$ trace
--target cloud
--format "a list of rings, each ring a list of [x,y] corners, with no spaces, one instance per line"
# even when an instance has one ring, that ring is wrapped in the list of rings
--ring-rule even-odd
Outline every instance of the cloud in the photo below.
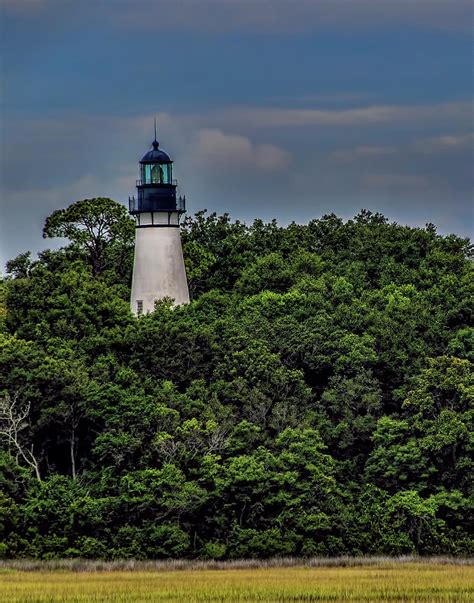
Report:
[[[474,152],[474,133],[466,134],[452,134],[434,137],[427,137],[418,139],[412,142],[396,146],[358,146],[351,149],[335,151],[331,153],[330,158],[337,161],[348,162],[354,162],[363,161],[367,159],[383,159],[397,155],[406,157],[408,155],[451,154],[466,151]]]
[[[15,9],[22,10],[26,10],[32,7],[38,6],[44,6],[50,3],[51,0],[0,0],[0,7],[10,8]]]
[[[192,151],[194,162],[217,168],[239,169],[244,168],[260,171],[271,171],[286,167],[291,163],[291,154],[275,145],[254,143],[244,136],[233,134],[227,134],[218,129],[202,129],[197,132],[197,142]]]
[[[349,169],[349,164],[387,164],[416,157],[428,165],[429,156],[460,153],[467,158],[473,141],[473,134],[459,133],[470,121],[470,103],[446,103],[436,105],[371,107],[340,110],[309,110],[235,107],[230,109],[189,113],[157,113],[158,137],[176,162],[177,178],[191,175],[203,169],[202,180],[215,168],[226,171],[246,169],[248,174],[269,173],[286,167],[293,162],[294,155],[298,154],[297,169],[313,153],[325,156],[325,162],[344,163],[344,169]],[[2,136],[9,153],[4,153],[1,161],[2,187],[5,192],[41,188],[46,190],[64,186],[90,174],[96,174],[104,185],[119,178],[125,195],[132,194],[136,175],[132,173],[138,160],[153,137],[153,114],[129,116],[86,116],[72,115],[33,120],[10,120]],[[314,138],[310,128],[325,127],[324,141],[321,137]],[[441,130],[441,135],[415,138],[417,132],[429,134]],[[339,147],[340,142],[357,141],[352,148]],[[280,130],[286,127],[297,128],[290,136]],[[386,145],[385,140],[397,138],[397,144]],[[266,128],[264,136],[260,128]]]
[[[400,196],[407,194],[417,197],[421,195],[430,196],[432,201],[436,199],[447,201],[456,197],[467,202],[472,195],[472,158],[474,134],[447,134],[442,136],[421,138],[391,146],[357,146],[351,149],[337,150],[328,155],[329,164],[328,171],[343,170],[346,179],[354,180],[356,189],[388,195]]]
[[[341,29],[364,29],[385,26],[401,26],[470,31],[472,20],[472,5],[470,0],[221,0],[116,0],[103,0],[75,2],[68,0],[0,0],[0,6],[8,12],[32,19],[41,11],[47,16],[62,13],[66,22],[68,13],[73,13],[76,19],[79,14],[89,20],[97,20],[128,30],[166,31],[215,33],[219,34],[236,31],[243,31],[292,34],[302,32]]]
[[[27,200],[35,199],[38,206],[42,208],[45,219],[50,212],[61,207],[65,207],[77,199],[92,196],[100,196],[100,190],[104,188],[97,177],[91,174],[87,174],[64,186],[55,186],[40,188],[18,190],[5,194],[2,200],[2,206],[10,208],[21,206]]]
[[[85,174],[84,176],[63,186],[54,186],[33,188],[7,192],[3,192],[0,210],[0,274],[5,263],[19,253],[29,249],[34,251],[44,248],[56,248],[62,244],[60,240],[49,241],[45,242],[42,238],[42,227],[47,216],[57,209],[66,207],[73,202],[79,199],[101,196],[104,190],[104,184],[95,176],[91,174]]]
[[[365,184],[371,188],[380,189],[384,191],[393,190],[407,190],[411,191],[421,189],[426,187],[427,181],[425,177],[421,175],[414,175],[398,173],[381,173],[377,174],[366,174],[363,179]]]
[[[287,131],[271,116],[264,131],[258,127],[265,114],[265,108],[258,108],[257,114],[245,107],[188,113],[157,113],[158,137],[163,147],[175,161],[175,175],[188,199],[188,208],[191,213],[203,208],[220,212],[229,211],[236,219],[275,218],[281,221],[304,220],[332,211],[349,217],[362,206],[387,213],[395,219],[437,223],[446,230],[465,233],[473,222],[469,204],[472,197],[472,135],[462,132],[467,118],[466,103],[446,103],[441,105],[403,106],[392,105],[376,114],[381,121],[366,120],[367,108],[360,114],[357,108],[340,111],[314,109],[327,117],[315,119],[313,115],[297,128]],[[0,238],[5,260],[28,248],[35,250],[52,244],[41,239],[41,228],[48,214],[79,199],[96,196],[108,196],[124,203],[134,192],[139,160],[153,137],[153,114],[90,116],[71,114],[45,119],[15,119],[4,125],[6,153],[2,155],[3,188],[1,202],[3,232]],[[285,115],[289,112],[293,124],[295,109],[282,109]],[[445,215],[448,204],[451,212]]]
[[[115,2],[113,11],[105,11],[105,15],[119,26],[153,30],[164,29],[223,32],[241,30],[291,33],[332,28],[368,28],[381,25],[406,25],[433,28],[469,30],[472,8],[470,0],[374,0],[176,0],[172,3],[163,1],[137,0],[133,2]]]
[[[270,99],[274,101],[280,101],[296,103],[313,103],[318,102],[334,104],[347,103],[355,101],[367,101],[372,95],[366,92],[327,92],[329,93],[324,93],[308,95],[289,96],[275,96]]]
[[[472,107],[470,102],[448,102],[428,105],[375,105],[363,107],[340,109],[321,109],[317,108],[309,109],[261,107],[237,107],[215,112],[207,117],[208,122],[219,124],[223,122],[236,126],[243,125],[254,128],[268,128],[330,126],[336,127],[359,126],[370,126],[382,124],[389,124],[431,122],[437,122],[449,120],[453,123],[471,124],[472,115]]]
[[[413,144],[413,149],[421,153],[449,153],[467,149],[473,150],[474,138],[474,133],[467,133],[469,134],[457,135],[449,135],[420,139]]]
[[[395,148],[387,146],[359,146],[350,150],[336,151],[331,154],[331,158],[345,162],[348,162],[360,159],[385,157],[393,155],[397,152]]]
[[[0,8],[4,10],[8,13],[20,14],[26,16],[31,16],[46,8],[52,6],[55,2],[58,3],[58,0],[0,0]]]
[[[65,115],[54,118],[27,120],[11,120],[4,128],[4,140],[10,152],[2,154],[1,178],[2,192],[0,206],[0,255],[4,261],[29,248],[35,251],[51,244],[42,240],[41,231],[45,218],[53,211],[87,197],[107,196],[124,203],[135,191],[135,181],[138,176],[138,161],[145,152],[153,136],[153,115],[117,116],[95,116]],[[256,185],[259,181],[264,187],[267,179],[260,177],[287,166],[292,160],[291,154],[273,144],[211,128],[200,128],[195,117],[166,113],[157,113],[158,138],[175,161],[175,174],[183,188],[183,192],[188,193],[195,210],[211,205],[208,197],[218,193],[212,188],[222,186],[227,191],[230,182],[237,188]],[[236,187],[236,174],[240,175],[245,169],[245,176]]]

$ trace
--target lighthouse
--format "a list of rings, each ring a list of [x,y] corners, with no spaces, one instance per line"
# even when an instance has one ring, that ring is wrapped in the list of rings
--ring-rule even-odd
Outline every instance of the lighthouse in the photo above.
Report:
[[[140,160],[140,178],[137,182],[137,197],[129,197],[129,212],[135,219],[135,245],[131,300],[131,311],[137,316],[154,310],[155,302],[166,297],[173,299],[174,306],[189,303],[189,294],[179,229],[180,218],[185,211],[185,197],[177,196],[177,181],[173,179],[173,163],[168,154],[161,149],[156,137],[156,124],[155,137],[150,150]]]

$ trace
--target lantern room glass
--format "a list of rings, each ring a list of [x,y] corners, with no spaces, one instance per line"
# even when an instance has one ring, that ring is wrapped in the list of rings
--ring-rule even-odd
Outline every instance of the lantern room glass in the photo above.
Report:
[[[145,164],[141,166],[141,172],[142,180],[143,184],[172,184],[172,164],[161,164],[157,163],[155,164]]]

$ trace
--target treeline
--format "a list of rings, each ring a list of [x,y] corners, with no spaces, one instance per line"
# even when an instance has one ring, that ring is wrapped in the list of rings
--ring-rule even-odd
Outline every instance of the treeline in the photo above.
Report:
[[[347,223],[332,214],[304,225],[254,222],[251,226],[203,211],[184,221],[182,235],[192,303],[172,310],[170,300],[161,301],[152,314],[136,319],[130,313],[128,300],[132,265],[134,228],[123,207],[108,199],[84,200],[51,215],[45,223],[44,236],[66,236],[71,243],[59,251],[44,251],[34,260],[26,253],[9,262],[1,285],[0,346],[0,555],[11,558],[219,558],[359,554],[470,554],[473,549],[471,514],[473,403],[472,267],[468,239],[438,235],[434,226],[412,228],[390,223],[381,215],[363,211]]]

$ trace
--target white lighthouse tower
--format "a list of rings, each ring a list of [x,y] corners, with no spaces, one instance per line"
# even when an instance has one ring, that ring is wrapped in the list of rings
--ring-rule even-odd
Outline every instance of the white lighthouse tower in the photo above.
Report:
[[[136,224],[135,237],[135,248],[131,300],[131,312],[137,315],[154,311],[155,301],[168,297],[173,299],[175,305],[179,305],[189,303],[189,294],[181,244],[179,224],[180,218],[185,211],[185,198],[176,195],[177,183],[172,174],[173,163],[169,156],[159,148],[159,144],[156,139],[156,126],[155,138],[152,144],[152,149],[146,153],[140,161],[140,178],[137,182],[137,198],[133,197],[129,198],[129,213],[135,217]]]

